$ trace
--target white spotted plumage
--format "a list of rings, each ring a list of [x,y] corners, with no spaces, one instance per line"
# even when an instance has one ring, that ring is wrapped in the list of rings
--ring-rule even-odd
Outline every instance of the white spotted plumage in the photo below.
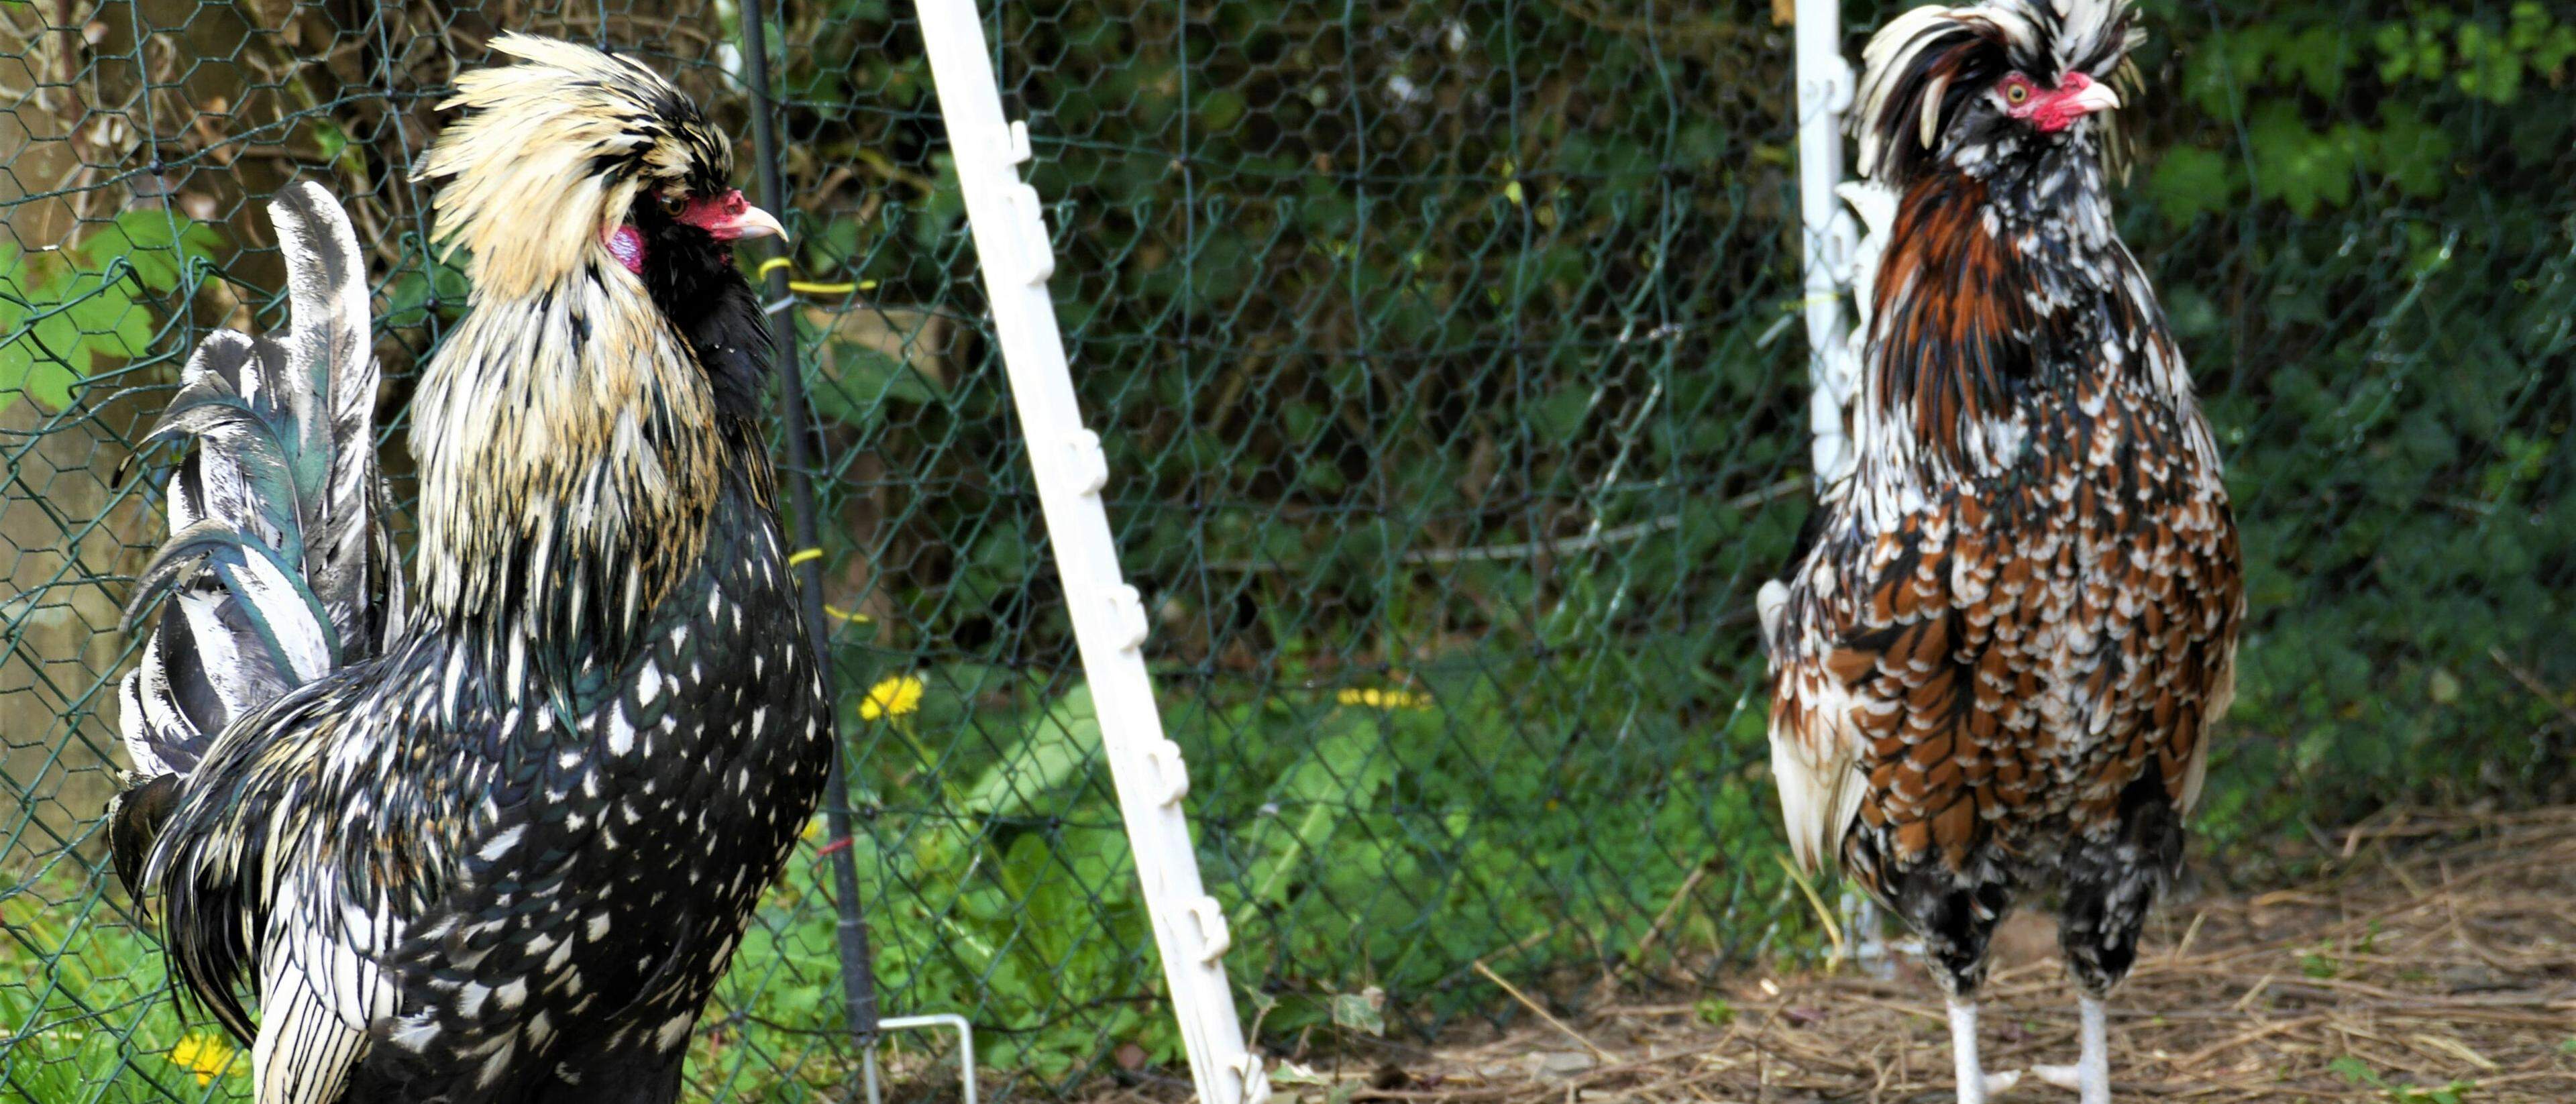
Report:
[[[191,486],[173,514],[193,527],[231,519],[226,542],[193,528],[158,560],[147,582],[180,590],[159,631],[205,631],[208,602],[235,602],[267,627],[183,652],[223,668],[180,679],[151,648],[126,701],[136,764],[163,775],[120,820],[141,830],[135,884],[157,890],[177,975],[254,1049],[259,1104],[408,1099],[479,1102],[676,1090],[688,1030],[818,793],[829,741],[808,722],[825,709],[782,550],[764,432],[737,396],[753,394],[764,322],[740,271],[700,255],[719,282],[703,297],[666,294],[664,270],[629,271],[594,231],[653,211],[652,189],[725,187],[730,147],[674,88],[638,65],[567,44],[505,35],[495,46],[530,63],[467,75],[452,106],[468,110],[430,152],[445,237],[472,246],[470,309],[423,373],[411,428],[420,475],[420,605],[409,609],[371,507],[375,469],[363,420],[373,401],[363,274],[344,216],[309,185],[280,210],[299,329],[276,348],[225,335],[199,353],[210,395],[274,403],[278,433],[323,457],[327,494],[294,496],[240,477],[220,418],[180,411],[170,423],[199,444],[190,471],[224,477]],[[505,158],[499,151],[577,139],[599,148]],[[235,987],[258,992],[256,1028]],[[745,724],[743,702],[766,711],[767,727]],[[327,501],[315,515],[276,506]]]

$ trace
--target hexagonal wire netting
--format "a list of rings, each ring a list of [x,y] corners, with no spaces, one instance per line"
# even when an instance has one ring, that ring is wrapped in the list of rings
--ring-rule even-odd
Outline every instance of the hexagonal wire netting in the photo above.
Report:
[[[1751,592],[1782,563],[1806,502],[1787,4],[1614,5],[1580,0],[1060,0],[985,6],[1009,105],[1029,120],[1060,258],[1053,284],[1083,398],[1111,453],[1110,508],[1129,576],[1148,594],[1165,722],[1194,765],[1191,804],[1205,876],[1230,911],[1242,1008],[1271,1052],[1507,1014],[1478,962],[1566,1003],[1619,986],[1687,985],[1735,962],[1814,949],[1818,927],[1782,868],[1768,804]],[[2313,0],[2247,11],[2211,0],[2154,0],[2141,173],[2123,200],[2128,238],[2154,271],[2228,447],[2254,584],[2243,692],[2202,823],[2218,854],[2402,800],[2535,800],[2567,796],[2576,507],[2567,360],[2576,301],[2569,17],[2530,2],[2443,9]],[[461,277],[427,258],[424,189],[409,179],[449,81],[504,27],[633,49],[698,94],[752,162],[737,5],[47,1],[0,6],[0,439],[7,634],[0,672],[0,1095],[42,1101],[238,1098],[247,1061],[170,1000],[159,955],[103,866],[97,814],[117,775],[111,686],[136,654],[117,612],[158,533],[167,456],[128,450],[209,327],[282,324],[281,267],[259,201],[290,179],[321,180],[348,204],[370,257],[394,477],[411,380],[463,302]],[[888,1012],[961,1011],[980,1028],[987,1089],[1061,1095],[1097,1078],[1173,1087],[1180,1059],[994,345],[912,10],[888,0],[788,4],[769,30],[802,367],[817,417],[825,582],[859,835],[853,855]],[[712,1100],[851,1099],[856,1056],[844,1019],[821,831],[771,895],[696,1043],[693,1093]],[[939,1047],[906,1039],[894,1074],[935,1092]],[[1851,4],[1850,45],[1886,12]]]

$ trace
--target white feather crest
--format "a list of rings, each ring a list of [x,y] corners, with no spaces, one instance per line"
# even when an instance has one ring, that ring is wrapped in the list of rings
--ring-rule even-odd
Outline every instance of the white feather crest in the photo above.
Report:
[[[601,161],[641,158],[660,175],[679,175],[687,169],[685,148],[666,139],[666,110],[689,102],[668,80],[637,62],[573,43],[507,32],[491,40],[493,50],[524,62],[474,70],[456,78],[455,94],[438,107],[469,112],[442,132],[420,165],[414,179],[445,181],[434,198],[438,238],[449,251],[461,246],[471,254],[467,270],[477,296],[526,297],[574,269],[593,250],[606,257],[601,235],[622,220],[641,187],[639,180],[600,172]],[[709,148],[730,167],[729,148]]]
[[[1890,101],[1923,60],[1922,53],[1963,30],[1999,40],[2019,66],[2065,71],[2080,68],[2106,81],[2145,36],[2130,15],[2134,0],[1989,0],[1980,4],[1960,6],[1928,5],[1907,10],[1886,23],[1866,44],[1852,125],[1860,141],[1859,173],[1875,178],[1888,159],[1887,143],[1899,134],[1895,126],[1908,125],[1924,148],[1937,145],[1943,96],[1948,90],[1949,76],[1935,74],[1922,94],[1918,117],[1906,121],[1887,118]]]
[[[1863,73],[1858,87],[1853,122],[1859,137],[1860,151],[1857,169],[1863,177],[1875,176],[1884,155],[1885,137],[1879,126],[1895,83],[1894,76],[1910,67],[1915,56],[1937,36],[1952,29],[1963,9],[1929,5],[1908,10],[1890,21],[1873,36],[1863,50]]]

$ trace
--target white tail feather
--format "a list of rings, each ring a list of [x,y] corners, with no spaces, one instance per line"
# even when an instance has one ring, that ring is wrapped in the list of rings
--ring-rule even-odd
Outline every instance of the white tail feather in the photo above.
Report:
[[[1802,870],[1820,870],[1837,859],[1845,835],[1857,817],[1865,790],[1849,722],[1852,699],[1840,686],[1811,686],[1807,688],[1822,695],[1822,700],[1800,702],[1794,714],[1776,708],[1769,730],[1772,772],[1782,806],[1787,839]]]
[[[123,739],[139,775],[184,774],[234,719],[339,666],[375,653],[401,622],[401,580],[384,526],[372,417],[379,372],[372,356],[364,262],[346,215],[320,186],[304,182],[280,192],[268,206],[288,269],[292,330],[258,339],[227,330],[207,336],[182,370],[182,386],[151,439],[190,441],[194,447],[169,485],[168,508],[174,541],[146,574],[129,617],[166,596],[139,666],[121,687]]]

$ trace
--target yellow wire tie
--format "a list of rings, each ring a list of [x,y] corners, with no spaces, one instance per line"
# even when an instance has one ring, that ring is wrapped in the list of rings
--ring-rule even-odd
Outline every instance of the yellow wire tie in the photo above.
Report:
[[[792,568],[808,562],[821,559],[825,553],[818,547],[810,547],[792,553],[786,563]],[[869,623],[873,619],[865,615],[848,611],[827,604],[823,607],[828,616],[844,621],[855,623]]]
[[[864,289],[862,283],[856,282],[829,283],[789,279],[787,286],[791,292],[808,295],[848,295]],[[790,258],[781,256],[769,258],[761,262],[756,269],[756,278],[764,279],[773,272],[792,265]],[[873,288],[875,281],[867,281],[864,286]]]

